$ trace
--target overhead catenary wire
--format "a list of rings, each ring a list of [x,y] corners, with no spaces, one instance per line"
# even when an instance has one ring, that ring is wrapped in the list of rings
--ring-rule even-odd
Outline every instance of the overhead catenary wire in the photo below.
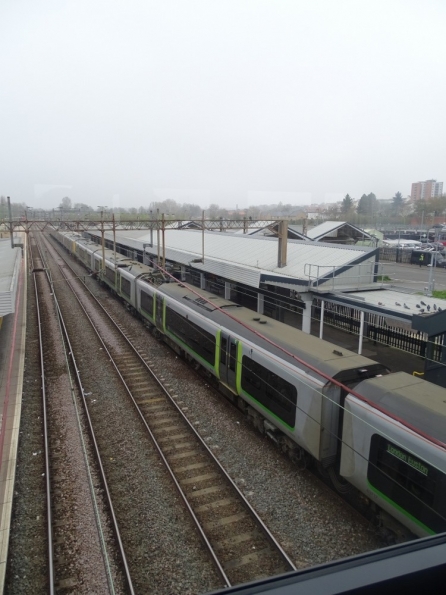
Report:
[[[362,401],[366,403],[375,409],[379,411],[381,409],[372,403],[368,403],[366,398],[365,400],[361,395],[355,394],[355,391],[324,374],[319,370],[317,368],[313,368],[318,374],[325,377],[325,378],[342,387],[351,394],[358,397],[360,401]],[[435,446],[440,446],[444,449],[445,445],[443,443],[435,444],[435,440],[427,436],[423,436],[421,433],[421,438],[425,439],[426,441],[430,443],[434,442]],[[302,360],[300,360],[297,356],[293,356],[293,354],[288,354],[290,355],[308,368],[312,368],[311,366]],[[203,297],[198,291],[191,287],[188,287],[189,290],[196,295],[202,298]],[[173,278],[173,277],[169,272],[165,270],[160,267],[157,267],[162,271],[165,276]],[[264,337],[259,333],[250,328],[249,330],[253,331],[264,339],[274,344],[275,343]],[[360,418],[359,418],[363,424],[364,423],[368,425],[373,429],[376,430],[372,425],[366,422]],[[398,444],[398,442],[394,439],[386,435],[386,438],[393,441],[393,443]],[[342,438],[332,433],[335,438],[342,443]],[[394,421],[402,423],[402,420],[397,419],[396,420],[394,416],[390,416]],[[228,311],[221,310],[224,314],[232,318]],[[324,398],[329,398],[318,390],[317,392]],[[399,444],[401,447],[410,452],[410,450],[404,445]],[[420,432],[413,428],[408,428],[420,435]],[[335,405],[345,410],[346,409],[339,404],[334,402]],[[357,453],[362,459],[366,460],[361,453]],[[413,455],[418,457],[421,456],[414,452],[412,452]],[[288,353],[286,350],[276,345],[280,349],[285,352]],[[209,302],[214,309],[216,304]],[[384,411],[380,411],[385,415],[388,415],[388,413]],[[296,373],[296,369],[294,367],[292,372]],[[288,364],[284,364],[290,368],[292,367]],[[381,435],[384,435],[383,432],[379,431]],[[408,425],[403,422],[403,426]],[[174,279],[176,283],[179,280]],[[238,323],[244,325],[235,319]],[[314,386],[310,387],[315,390]],[[311,386],[308,383],[307,382],[307,386]],[[352,416],[357,417],[353,413]],[[320,425],[315,419],[314,421]],[[333,402],[330,398],[329,401]],[[294,402],[292,406],[295,406]],[[302,411],[299,407],[298,409]],[[207,302],[206,298],[204,298]],[[433,464],[429,462],[429,464]],[[303,379],[302,380],[304,383]],[[270,387],[273,388],[275,387]]]
[[[168,271],[157,265],[156,268],[163,272],[169,277],[171,277],[170,273]],[[276,294],[272,294],[276,297],[277,297]],[[291,355],[293,354],[289,354],[293,357],[296,357]],[[376,405],[375,408],[377,408]],[[360,395],[359,397],[361,398]],[[418,432],[419,434],[419,431]]]
[[[304,308],[297,303],[294,305],[290,304],[290,298],[277,294],[266,289],[262,289],[263,296],[271,298],[276,303],[272,306],[278,306],[288,313],[297,314],[292,308],[296,308],[297,311],[303,312]],[[254,300],[254,296],[237,286],[237,288],[232,287],[232,291],[240,295]],[[414,337],[426,342],[426,347],[430,345],[437,346],[440,344],[424,337],[420,337],[419,334],[414,332]],[[394,328],[389,325],[385,326],[376,322],[372,323],[375,328],[384,331],[389,328]],[[446,363],[424,356],[427,361],[431,361],[440,366],[446,366]],[[328,326],[334,329],[338,329],[343,330],[342,327],[332,324],[328,321],[324,319],[324,325]],[[216,286],[224,290],[224,283],[212,279],[212,283]],[[396,345],[391,345],[392,349],[407,353],[407,351]],[[387,346],[388,344],[376,337],[372,339],[375,342]],[[310,316],[311,321],[320,323],[320,319],[314,316]],[[359,337],[359,333],[349,329],[349,333]],[[354,306],[341,306],[346,309],[355,310]],[[313,304],[313,308],[320,309],[319,305]],[[376,314],[375,316],[385,317],[386,316]],[[265,316],[269,316],[266,312]]]
[[[433,438],[426,435],[406,422],[389,413],[382,408],[373,403],[368,402],[368,400],[354,390],[346,386],[318,370],[319,374],[347,391],[347,394],[351,394],[359,399],[360,403],[363,402],[387,417],[392,424],[396,422],[419,435],[420,438],[435,446],[439,446],[444,450],[446,446],[441,442]],[[422,458],[419,454],[413,451],[405,445],[401,443],[392,436],[388,435],[384,432],[350,411],[348,411],[349,414],[387,439],[416,457]],[[294,374],[298,374],[302,383],[318,393],[321,397],[326,399],[345,412],[345,407],[333,400],[313,386],[311,386],[304,380],[300,371],[293,368],[286,362],[282,362],[284,366],[292,370]],[[303,413],[310,419],[320,426],[320,422],[301,409],[298,405],[287,399],[289,403]],[[190,287],[188,288],[191,292],[205,300],[214,308],[219,309],[215,303],[210,302],[197,291]],[[348,445],[356,454],[382,472],[382,470],[372,463],[350,445]],[[229,312],[222,310],[223,313],[245,327],[245,325],[232,316]],[[345,444],[341,437],[332,432],[326,428],[341,444]],[[443,473],[444,471],[430,461],[425,461],[430,465]],[[249,330],[257,334],[265,340],[271,342],[269,339],[258,333],[249,327]],[[431,509],[436,514],[441,515],[431,507],[427,506],[420,498],[416,498],[424,505]],[[411,493],[407,488],[401,486],[406,492]],[[306,367],[312,368],[313,367],[305,362]],[[289,353],[284,348],[278,347],[283,351]],[[263,383],[265,380],[257,376]],[[269,384],[270,389],[276,388]],[[293,356],[298,360],[301,361],[297,356]],[[166,270],[165,274],[170,275]],[[394,478],[387,476],[392,480]]]

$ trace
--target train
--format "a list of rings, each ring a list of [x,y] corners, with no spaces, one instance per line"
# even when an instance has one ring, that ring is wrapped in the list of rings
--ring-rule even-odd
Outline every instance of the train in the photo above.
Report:
[[[340,493],[354,491],[385,534],[395,541],[402,541],[414,536],[424,537],[446,531],[446,389],[402,372],[391,373],[386,366],[313,336],[211,293],[188,284],[156,267],[149,267],[121,254],[106,249],[74,232],[57,231],[52,235],[143,319],[149,328],[183,357],[191,361],[213,380],[221,392],[235,403],[258,429],[269,437],[300,466],[314,464]]]

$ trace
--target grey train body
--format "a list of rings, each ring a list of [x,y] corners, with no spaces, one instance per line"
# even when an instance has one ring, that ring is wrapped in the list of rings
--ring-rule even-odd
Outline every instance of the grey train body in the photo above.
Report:
[[[341,490],[353,486],[360,492],[381,523],[400,538],[405,538],[399,524],[420,537],[446,531],[446,390],[405,373],[390,373],[384,365],[319,339],[203,290],[177,282],[158,283],[151,268],[106,250],[104,268],[101,247],[73,233],[56,232],[55,237],[90,270],[97,273],[102,270],[101,279],[179,353],[203,368],[218,382],[220,389],[243,409],[256,426],[274,440],[294,459],[301,462],[314,461],[334,479],[333,484]]]

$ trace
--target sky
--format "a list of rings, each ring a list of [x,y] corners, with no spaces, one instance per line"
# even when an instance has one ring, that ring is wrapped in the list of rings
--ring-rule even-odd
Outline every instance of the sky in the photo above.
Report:
[[[0,194],[35,208],[56,208],[63,197],[92,206],[140,207],[166,198],[207,208],[212,202],[229,209],[272,203],[310,204],[341,200],[347,193],[356,198],[373,191],[379,199],[391,198],[398,190],[407,197],[413,182],[432,178],[446,182],[446,115],[446,36],[443,30],[446,14],[445,0],[81,0],[3,0],[0,7]]]

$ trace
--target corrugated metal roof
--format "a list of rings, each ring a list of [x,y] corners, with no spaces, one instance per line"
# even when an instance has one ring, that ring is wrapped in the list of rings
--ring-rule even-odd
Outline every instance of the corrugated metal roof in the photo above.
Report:
[[[325,222],[311,229],[307,232],[307,236],[311,239],[316,241],[321,238],[329,236],[332,237],[336,237],[335,231],[344,226],[348,226],[364,235],[365,237],[370,238],[370,234],[359,228],[347,222],[331,221],[325,221]]]
[[[292,231],[296,236],[300,236],[301,239],[311,239],[309,236],[304,234],[303,231],[303,226],[301,225],[288,225],[288,229]]]
[[[314,281],[315,265],[322,276],[334,268],[353,264],[370,254],[370,259],[374,261],[374,251],[368,248],[318,243],[307,241],[288,240],[287,254],[287,266],[281,268],[277,267],[278,253],[278,243],[276,238],[250,237],[214,232],[206,232],[204,241],[205,263],[193,263],[193,267],[204,271],[213,272],[232,280],[241,280],[248,285],[258,287],[263,276],[277,276],[277,280],[294,282],[298,280],[308,282],[309,265],[313,265],[312,273]],[[202,232],[190,230],[186,232],[179,230],[165,230],[166,258],[186,265],[202,257]],[[116,231],[116,242],[141,250],[151,239],[151,235],[146,230]],[[146,253],[157,254],[157,233],[153,232],[153,247],[146,246]],[[109,241],[113,235],[107,231],[106,236]],[[100,232],[94,233],[100,238]]]
[[[21,248],[11,248],[10,239],[6,240],[0,240],[0,318],[15,311],[15,297],[17,288],[21,259]]]
[[[228,232],[233,234],[242,235],[247,235],[251,236],[252,235],[265,233],[265,231],[272,231],[268,228],[276,222],[274,221],[247,221],[246,226],[236,230],[232,231],[229,228]]]

